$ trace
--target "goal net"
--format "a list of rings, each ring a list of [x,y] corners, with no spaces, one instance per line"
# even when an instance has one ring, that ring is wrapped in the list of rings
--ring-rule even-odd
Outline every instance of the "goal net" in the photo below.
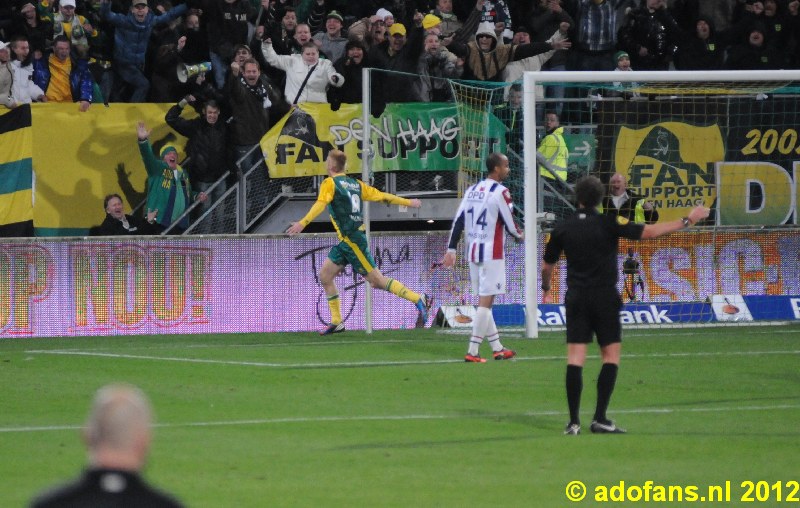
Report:
[[[800,73],[794,71],[689,73],[669,72],[527,73],[524,78],[525,138],[536,142],[535,132],[542,119],[533,112],[547,110],[559,111],[565,139],[575,135],[586,136],[591,163],[585,167],[567,166],[569,183],[589,172],[607,183],[617,173],[627,185],[627,195],[636,196],[636,221],[665,222],[686,216],[693,207],[701,204],[713,209],[709,220],[695,228],[649,242],[620,242],[618,287],[627,305],[621,316],[624,324],[644,323],[662,325],[752,321],[767,314],[774,319],[792,319],[792,297],[800,294],[800,238],[796,230],[800,145],[797,128],[800,123]],[[539,327],[562,323],[559,306],[538,306],[541,297],[537,282],[548,223],[540,236],[532,220],[525,224],[527,238],[537,238],[532,250],[525,252],[525,302],[529,335],[535,335]],[[537,202],[530,191],[538,186],[534,147],[525,146],[526,208]],[[566,266],[562,258],[554,277],[553,292],[556,302],[564,302]],[[536,85],[565,87],[565,100],[541,100],[534,92]],[[572,142],[569,158],[584,156]],[[540,200],[547,213],[548,201]]]

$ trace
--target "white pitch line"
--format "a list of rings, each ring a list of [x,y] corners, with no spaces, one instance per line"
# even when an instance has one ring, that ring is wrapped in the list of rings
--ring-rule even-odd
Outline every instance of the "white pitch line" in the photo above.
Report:
[[[566,411],[548,410],[517,413],[457,414],[370,415],[354,416],[321,416],[217,421],[173,423],[159,423],[154,426],[161,428],[210,427],[231,426],[265,425],[293,423],[319,423],[342,422],[377,421],[442,420],[475,419],[517,417],[552,417],[565,415]],[[784,405],[729,407],[668,408],[647,408],[613,409],[615,414],[662,414],[685,413],[699,413],[790,410],[800,409],[800,405],[796,404],[782,404]],[[0,427],[0,433],[20,433],[82,430],[82,425],[59,425],[55,426]]]
[[[275,343],[230,344],[187,344],[178,343],[141,346],[133,346],[127,349],[147,350],[172,349],[180,348],[183,349],[206,349],[224,347],[225,349],[242,348],[276,348],[291,347],[295,348],[300,347],[363,345],[399,344],[418,343],[419,339],[405,339],[401,340],[355,340],[345,341],[341,340],[331,341],[326,341]],[[66,348],[58,350],[60,351],[76,351],[80,352],[89,351],[103,351],[105,348]],[[447,342],[452,342],[456,339],[450,338],[443,338]]]
[[[271,348],[317,346],[375,345],[386,344],[397,344],[418,343],[419,339],[389,339],[367,340],[344,340],[338,339],[333,341],[327,340],[304,342],[229,344],[224,345],[225,349],[242,348]],[[185,349],[208,349],[222,346],[218,344],[210,344],[160,343],[159,345],[135,346],[128,349],[140,349],[151,350],[180,348]],[[437,337],[426,341],[440,340],[448,343],[457,341],[471,333],[469,329],[443,329],[436,332]],[[695,332],[675,332],[676,328],[667,328],[659,331],[658,338],[687,337],[695,337]],[[748,334],[755,335],[796,334],[794,329],[777,329],[773,330],[748,330]],[[624,338],[653,338],[653,334],[641,333],[636,333],[636,330],[630,331],[626,330]],[[103,351],[103,348],[65,348],[58,351]],[[524,337],[509,336],[508,339],[513,340],[535,341],[538,339],[528,339]],[[525,331],[521,328],[517,329],[504,328],[500,331]]]
[[[291,363],[257,362],[249,361],[219,360],[173,357],[159,357],[155,356],[77,351],[43,350],[32,350],[25,353],[32,354],[45,354],[75,356],[85,356],[162,361],[212,364],[286,368],[320,368],[380,366],[457,363],[463,363],[463,360],[452,359],[430,360],[383,361],[347,362]]]
[[[156,356],[69,350],[28,350],[26,354],[42,354],[72,356],[81,356],[158,361],[244,366],[278,368],[330,368],[395,366],[408,365],[425,365],[463,363],[463,360],[450,358],[446,359],[428,360],[344,362],[326,362],[288,363],[203,359],[197,358],[175,357],[164,357]],[[725,351],[703,352],[681,352],[634,354],[625,354],[624,359],[657,358],[714,357],[725,356],[752,356],[800,354],[800,350],[784,350],[782,351]],[[516,356],[512,361],[541,361],[564,360],[563,355],[549,356],[525,357]],[[588,358],[597,358],[597,355],[589,355]]]

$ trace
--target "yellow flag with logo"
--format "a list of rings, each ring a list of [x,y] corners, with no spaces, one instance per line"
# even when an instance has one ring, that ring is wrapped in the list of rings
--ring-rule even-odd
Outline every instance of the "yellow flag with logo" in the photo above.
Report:
[[[344,151],[350,162],[347,172],[360,172],[360,168],[353,165],[361,158],[358,143],[360,139],[351,126],[356,122],[360,127],[361,105],[342,104],[339,110],[333,112],[328,103],[302,103],[295,106],[267,132],[260,143],[271,178],[279,178],[326,175],[325,158],[332,149],[339,149]]]

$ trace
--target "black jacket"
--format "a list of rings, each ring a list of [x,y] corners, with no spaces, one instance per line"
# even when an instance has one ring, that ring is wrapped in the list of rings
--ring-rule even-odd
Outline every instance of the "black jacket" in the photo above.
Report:
[[[726,30],[717,32],[713,20],[709,17],[702,16],[697,18],[696,23],[704,20],[709,27],[709,38],[705,40],[698,38],[695,26],[691,32],[682,31],[678,39],[678,50],[675,56],[675,67],[679,70],[720,70],[724,68],[726,50],[736,41],[744,38],[750,22],[745,20]]]
[[[379,72],[372,72],[372,88],[375,92],[372,101],[373,115],[378,116],[383,110],[387,103],[400,102],[413,102],[418,100],[413,91],[413,84],[419,78],[412,76],[417,73],[416,66],[423,47],[424,37],[422,27],[409,28],[406,43],[400,51],[390,55],[388,39],[369,49],[368,56],[370,65],[374,68],[397,72],[402,74]],[[345,80],[345,86],[349,86]]]
[[[652,12],[644,6],[631,12],[619,32],[618,37],[618,46],[629,54],[631,61],[631,67],[635,70],[667,70],[670,58],[674,52],[676,38],[680,32],[680,28],[666,9],[659,9]],[[642,47],[647,48],[648,54],[640,57],[639,52]]]
[[[179,104],[170,108],[165,117],[166,122],[176,131],[188,139],[186,150],[189,160],[186,166],[191,182],[197,182],[212,183],[222,176],[228,168],[228,160],[226,156],[227,132],[227,125],[222,117],[211,126],[203,117],[188,120],[180,116],[182,108]]]
[[[253,145],[258,144],[271,125],[271,110],[264,108],[263,101],[244,86],[238,76],[228,73],[225,90],[232,116],[230,127],[231,142],[235,145]],[[261,82],[270,92],[270,100],[274,106],[278,100],[282,100],[282,94],[276,93],[267,77],[263,73],[259,78]],[[275,117],[276,121],[280,116]]]
[[[783,54],[765,43],[760,47],[756,47],[748,43],[744,43],[730,48],[725,64],[725,69],[740,70],[772,70],[785,68],[785,59]]]
[[[362,69],[369,66],[366,53],[360,64],[347,64],[348,58],[346,54],[338,60],[334,66],[337,72],[343,76],[346,86],[328,88],[328,100],[331,104],[332,110],[336,111],[342,103],[347,104],[360,104],[362,101],[362,84],[363,82]]]
[[[160,233],[161,227],[157,224],[150,224],[145,219],[125,214],[130,229],[126,229],[121,221],[116,219],[107,213],[105,218],[101,225],[90,228],[90,236],[109,236],[132,235],[154,235]]]
[[[35,508],[53,508],[83,506],[146,506],[152,508],[179,508],[183,505],[171,495],[156,489],[146,483],[139,474],[127,471],[107,469],[88,469],[77,479],[70,483],[43,494],[36,498],[30,505]],[[108,485],[116,486],[114,490],[110,490]]]

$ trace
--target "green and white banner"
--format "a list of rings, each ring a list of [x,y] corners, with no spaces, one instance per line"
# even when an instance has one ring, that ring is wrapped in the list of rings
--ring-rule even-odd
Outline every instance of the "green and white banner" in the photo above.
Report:
[[[505,151],[505,125],[491,114],[482,126],[484,131],[479,140],[462,139],[455,105],[450,103],[398,103],[388,105],[380,117],[372,119],[372,171],[455,171],[459,169],[462,144],[476,156],[485,157],[490,151]],[[343,105],[336,111],[332,111],[329,104],[301,103],[283,118],[262,138],[261,145],[272,178],[296,177],[326,174],[324,161],[329,151],[335,148],[342,150],[348,155],[349,165],[348,172],[360,172],[361,168],[356,163],[362,159],[363,137],[363,125],[360,105]]]

